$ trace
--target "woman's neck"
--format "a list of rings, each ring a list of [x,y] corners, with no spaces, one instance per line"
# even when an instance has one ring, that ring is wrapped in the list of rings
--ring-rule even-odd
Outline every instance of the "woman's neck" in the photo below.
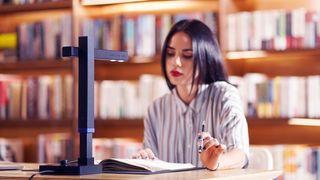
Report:
[[[177,93],[180,98],[185,104],[189,105],[190,103],[196,95],[198,90],[198,86],[196,85],[193,86],[193,87],[190,85],[186,86],[178,86],[176,87],[177,91]]]

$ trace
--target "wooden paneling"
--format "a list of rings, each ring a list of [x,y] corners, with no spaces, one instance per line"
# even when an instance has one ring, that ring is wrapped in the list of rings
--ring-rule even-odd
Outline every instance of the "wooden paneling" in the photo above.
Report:
[[[29,60],[31,61],[26,60],[25,61],[11,62],[4,63],[0,63],[0,70],[1,74],[9,74],[30,75],[35,75],[54,74],[71,74],[72,72],[72,61],[70,60]]]
[[[246,73],[250,73],[254,72],[266,74],[271,77],[276,76],[299,76],[318,75],[320,72],[319,60],[320,58],[320,50],[316,49],[306,49],[304,50],[299,50],[277,51],[256,51],[230,52],[226,54],[227,64],[230,70],[232,75],[242,75]]]
[[[161,69],[161,66],[159,62],[141,63],[131,63],[129,62],[119,63],[100,61],[96,61],[95,66],[95,79],[98,80],[138,80],[141,75],[144,74],[162,75]]]
[[[170,1],[155,1],[137,2],[133,3],[115,4],[99,6],[93,6],[83,7],[78,9],[78,13],[84,16],[89,16],[94,18],[99,17],[99,18],[104,17],[108,17],[116,15],[128,15],[153,14],[160,14],[169,13],[173,14],[180,13],[196,12],[217,11],[219,10],[219,1],[205,0],[196,0],[198,1],[190,0],[181,1],[179,0],[174,0]]]
[[[320,126],[307,126],[293,125],[289,125],[287,119],[278,119],[274,118],[270,119],[250,119],[249,117],[248,124],[249,130],[250,144],[257,144],[261,145],[268,144],[299,144],[320,145]]]
[[[143,121],[140,119],[129,119],[131,120],[125,119],[116,119],[118,120],[113,119],[109,119],[107,120],[96,120],[95,122],[96,132],[92,135],[96,138],[132,138],[138,140],[138,141],[142,141],[143,137]]]
[[[288,118],[272,118],[268,119],[248,118],[248,123],[250,144],[254,145],[277,144],[299,144],[320,145],[320,126],[308,126],[288,125]],[[118,137],[133,138],[142,141],[143,137],[143,123],[142,119],[135,119],[131,120],[125,119],[109,119],[107,120],[96,120],[95,122],[96,132],[94,133],[94,137],[99,138],[120,138]]]

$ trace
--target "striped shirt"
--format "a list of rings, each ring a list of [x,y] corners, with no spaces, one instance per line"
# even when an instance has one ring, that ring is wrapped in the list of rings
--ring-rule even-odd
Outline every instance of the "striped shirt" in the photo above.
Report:
[[[228,151],[234,148],[242,149],[248,156],[249,146],[248,130],[247,123],[241,105],[239,93],[235,87],[225,82],[220,81],[209,85],[202,85],[199,89],[197,94],[188,106],[178,97],[176,89],[169,93],[157,99],[149,106],[147,115],[144,120],[144,148],[150,148],[159,159],[169,162],[182,163],[190,163],[201,168],[202,164],[198,154],[197,135],[201,130],[201,126],[204,119],[205,123],[205,131],[208,132],[222,144],[226,145]]]

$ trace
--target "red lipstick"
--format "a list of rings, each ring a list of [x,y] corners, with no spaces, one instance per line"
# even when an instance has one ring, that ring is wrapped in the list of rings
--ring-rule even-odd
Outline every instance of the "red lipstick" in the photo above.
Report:
[[[182,75],[183,74],[175,70],[171,70],[173,71],[170,71],[170,74],[174,77],[178,77]]]

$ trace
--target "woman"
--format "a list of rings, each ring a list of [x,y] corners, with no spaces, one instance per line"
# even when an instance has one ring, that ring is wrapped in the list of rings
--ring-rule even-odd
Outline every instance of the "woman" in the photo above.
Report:
[[[196,20],[182,20],[174,25],[168,34],[163,46],[161,62],[163,73],[171,92],[154,101],[149,107],[147,116],[144,121],[144,149],[138,152],[133,158],[151,159],[158,158],[165,161],[179,163],[191,163],[196,166],[201,167],[203,166],[211,170],[246,167],[248,163],[248,151],[249,145],[247,124],[241,106],[239,95],[236,88],[227,83],[227,76],[223,64],[221,54],[218,43],[210,29],[200,21]],[[198,146],[203,143],[203,148]]]

